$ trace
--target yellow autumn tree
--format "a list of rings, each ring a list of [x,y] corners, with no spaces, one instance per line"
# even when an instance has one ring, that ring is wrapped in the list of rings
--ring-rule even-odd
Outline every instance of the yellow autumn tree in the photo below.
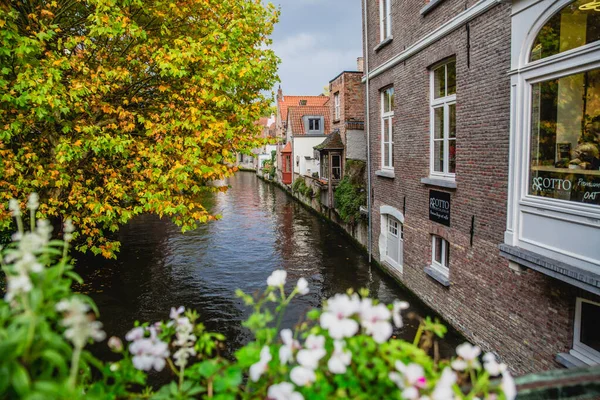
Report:
[[[276,82],[277,58],[269,47],[271,33],[279,12],[271,5],[265,6],[261,0],[18,0],[0,3],[0,231],[11,224],[7,204],[11,196],[23,200],[31,192],[39,193],[42,205],[37,215],[58,221],[71,216],[80,234],[78,249],[112,257],[120,245],[107,235],[139,213],[152,213],[169,217],[185,231],[213,218],[199,201],[202,191],[218,190],[207,183],[232,175],[235,153],[259,146],[260,127],[254,124],[270,105],[270,96],[266,95]]]

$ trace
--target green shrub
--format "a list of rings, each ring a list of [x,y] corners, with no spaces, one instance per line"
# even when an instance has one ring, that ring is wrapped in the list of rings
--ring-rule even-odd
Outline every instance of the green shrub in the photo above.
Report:
[[[366,205],[367,198],[366,197],[366,192],[362,186],[352,183],[349,175],[345,175],[336,188],[334,193],[336,209],[344,222],[354,224],[360,217],[360,206]]]

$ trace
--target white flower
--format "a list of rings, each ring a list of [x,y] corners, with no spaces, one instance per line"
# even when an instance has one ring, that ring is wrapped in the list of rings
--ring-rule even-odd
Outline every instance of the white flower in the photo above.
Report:
[[[293,359],[293,351],[300,348],[300,345],[298,341],[293,339],[293,335],[291,329],[283,329],[280,334],[283,344],[279,350],[279,358],[282,366],[286,364]]]
[[[456,383],[457,377],[456,375],[450,368],[446,367],[442,372],[441,376],[436,385],[431,395],[431,400],[446,400],[454,398],[454,393],[452,389],[453,385]]]
[[[456,348],[457,355],[461,358],[454,360],[451,364],[452,368],[458,371],[462,371],[466,369],[479,368],[480,364],[478,358],[481,352],[480,346],[473,346],[468,343],[464,343],[460,345]]]
[[[51,238],[51,233],[53,229],[53,228],[49,221],[44,219],[41,219],[37,220],[37,225],[36,232],[40,237],[43,241],[43,245],[45,246]]]
[[[175,365],[180,367],[183,366],[185,367],[187,365],[189,357],[191,356],[195,356],[197,352],[193,349],[195,348],[187,347],[182,347],[176,351],[173,355],[173,357],[175,360]]]
[[[325,341],[325,337],[321,335],[309,335],[306,340],[304,346],[306,348],[301,350],[297,353],[296,358],[297,362],[302,366],[310,369],[315,370],[318,366],[319,361],[326,355],[326,350],[324,349]]]
[[[38,273],[43,271],[43,266],[38,261],[36,257],[31,253],[24,253],[21,258],[17,260],[14,264],[15,269],[22,274],[26,274],[30,272]]]
[[[135,340],[129,347],[129,351],[133,356],[132,361],[136,369],[147,371],[154,369],[157,371],[161,371],[165,367],[166,363],[165,359],[169,356],[168,344],[162,341],[157,338],[155,332],[151,330],[151,336],[148,338],[143,338]]]
[[[71,218],[67,218],[64,223],[63,228],[64,233],[63,237],[66,242],[70,242],[73,238],[73,233],[75,230],[74,226],[72,222]]]
[[[106,336],[102,330],[102,326],[101,322],[93,320],[92,316],[87,314],[90,309],[89,305],[85,303],[77,297],[70,297],[72,298],[60,301],[56,306],[56,310],[65,314],[61,324],[67,328],[63,335],[72,342],[76,347],[83,348],[86,343],[89,339],[100,341],[104,340]]]
[[[502,377],[500,386],[505,396],[506,400],[515,400],[517,393],[517,389],[514,380],[509,372],[507,371],[502,373]]]
[[[31,193],[28,199],[27,206],[27,207],[30,211],[34,211],[38,209],[39,205],[39,197],[37,193],[33,192],[34,193]]]
[[[337,341],[337,339],[334,343],[334,351],[328,362],[328,367],[330,371],[335,374],[342,374],[346,372],[348,366],[350,365],[352,353],[348,350],[344,351],[344,347],[345,343],[342,341]]]
[[[251,366],[249,372],[250,377],[252,381],[257,382],[260,378],[262,374],[266,371],[268,367],[268,363],[271,361],[272,357],[270,353],[270,350],[268,346],[264,346],[261,351],[260,356],[260,360],[256,363]]]
[[[304,400],[303,395],[293,390],[295,389],[294,385],[288,382],[282,382],[282,383],[271,385],[268,390],[267,397],[268,400]]]
[[[175,320],[177,320],[181,314],[185,311],[185,307],[181,306],[180,307],[176,309],[177,308],[172,307],[170,311],[170,319]]]
[[[341,339],[353,336],[357,333],[359,327],[358,322],[350,318],[354,314],[358,312],[360,305],[360,301],[357,296],[350,297],[344,294],[338,294],[327,300],[327,304],[324,308],[324,312],[320,315],[320,322],[322,329],[329,329],[329,335],[334,339]]]
[[[28,275],[24,274],[19,275],[15,276],[6,275],[7,284],[6,293],[4,298],[7,302],[11,302],[14,298],[20,294],[30,292],[32,288],[32,284],[30,279]]]
[[[484,369],[488,372],[490,376],[497,376],[506,371],[508,367],[503,363],[498,363],[494,354],[492,353],[486,353],[483,357],[484,365]]]
[[[277,287],[282,286],[284,285],[286,281],[287,273],[285,270],[276,270],[272,272],[272,274],[268,277],[267,281],[267,285],[271,287]]]
[[[381,304],[373,305],[371,299],[362,299],[360,312],[361,322],[362,325],[365,329],[367,334],[371,335],[377,343],[382,343],[386,341],[391,337],[393,329],[391,324],[389,321],[391,317],[391,313],[385,305]]]
[[[399,328],[403,327],[403,320],[401,315],[401,311],[409,308],[409,303],[402,301],[395,300],[393,304],[392,316],[394,324],[397,328]]]
[[[306,279],[302,277],[298,280],[296,287],[297,290],[300,295],[305,295],[309,293],[308,283]]]
[[[17,217],[21,215],[20,207],[19,202],[15,199],[10,199],[9,202],[9,210],[10,210],[13,217]]]
[[[406,365],[399,361],[396,361],[395,365],[397,372],[390,372],[388,376],[400,389],[403,389],[402,394],[403,398],[412,400],[419,398],[419,389],[426,387],[426,381],[422,366],[413,363]]]
[[[311,369],[301,366],[297,366],[292,369],[290,373],[290,378],[296,385],[301,386],[305,386],[311,383],[315,382],[316,378],[315,372]]]
[[[127,333],[125,337],[127,341],[135,341],[141,339],[145,336],[145,328],[143,327],[136,327],[131,330]]]

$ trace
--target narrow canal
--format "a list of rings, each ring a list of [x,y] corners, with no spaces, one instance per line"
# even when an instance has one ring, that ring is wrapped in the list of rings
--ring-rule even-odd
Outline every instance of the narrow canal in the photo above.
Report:
[[[122,249],[116,261],[85,257],[78,260],[78,270],[87,282],[83,289],[97,302],[107,334],[124,336],[136,320],[151,322],[168,318],[170,307],[180,305],[198,310],[207,329],[226,335],[230,353],[251,339],[249,333],[241,324],[250,312],[234,294],[237,287],[249,293],[264,289],[267,277],[276,269],[286,269],[290,289],[299,277],[305,277],[309,282],[310,294],[299,298],[292,303],[284,324],[292,327],[308,309],[320,306],[323,299],[351,288],[368,288],[373,296],[387,303],[397,299],[410,301],[412,311],[420,315],[432,314],[425,306],[401,288],[375,266],[370,266],[365,255],[336,227],[305,209],[282,190],[258,179],[253,173],[239,172],[227,182],[231,188],[226,192],[213,195],[208,200],[211,212],[221,214],[224,218],[184,234],[168,220],[149,215],[138,216],[120,231]],[[457,333],[450,332],[440,349],[443,355],[450,355],[461,339]],[[417,322],[406,319],[406,326],[396,335],[412,341],[417,327]]]

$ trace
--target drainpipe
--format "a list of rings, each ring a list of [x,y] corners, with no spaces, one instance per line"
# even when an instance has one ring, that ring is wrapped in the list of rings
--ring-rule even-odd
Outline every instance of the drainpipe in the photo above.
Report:
[[[368,41],[368,25],[367,0],[363,0],[364,38],[364,69],[366,72],[366,88],[365,86],[366,102],[365,125],[367,140],[367,196],[368,218],[368,244],[369,264],[372,260],[372,223],[371,180],[371,164],[370,141],[370,115],[369,111],[370,99],[369,93],[370,83],[369,50]]]

